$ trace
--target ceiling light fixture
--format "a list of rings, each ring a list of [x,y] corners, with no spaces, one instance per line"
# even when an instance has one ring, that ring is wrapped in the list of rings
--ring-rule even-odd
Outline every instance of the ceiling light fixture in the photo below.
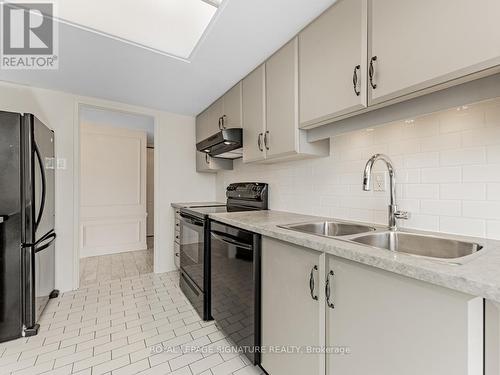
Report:
[[[55,21],[75,27],[157,53],[189,62],[192,56],[218,13],[222,8],[223,0],[150,0],[146,2],[139,2],[135,0],[71,0],[53,0],[57,10]]]
[[[220,5],[222,1],[223,0],[202,0],[200,1],[206,2],[206,3],[218,8]]]

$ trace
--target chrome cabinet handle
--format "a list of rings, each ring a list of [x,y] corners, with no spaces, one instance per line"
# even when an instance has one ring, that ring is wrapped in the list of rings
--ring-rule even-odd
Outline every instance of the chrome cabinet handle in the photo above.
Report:
[[[206,152],[205,156],[205,160],[206,164],[210,164],[209,156]]]
[[[176,257],[180,257],[180,255],[178,252],[176,253],[175,254]]]
[[[357,96],[361,95],[360,94],[359,84],[360,80],[358,80],[358,74],[360,70],[360,65],[356,65],[354,68],[353,75],[353,88],[356,95]]]
[[[331,295],[330,284],[330,276],[334,277],[334,273],[331,269],[329,273],[326,278],[325,291],[327,306],[333,309],[335,308],[334,302],[330,300]]]
[[[268,143],[270,134],[269,131],[266,131],[264,137],[264,145],[267,151],[268,149],[269,151],[269,145]]]
[[[219,129],[222,130],[226,129],[226,126],[225,125],[227,116],[225,115],[223,115],[223,116],[219,118]]]
[[[316,265],[311,269],[310,273],[309,284],[311,298],[314,300],[318,300],[318,296],[316,295],[314,295],[315,284],[314,277],[314,271],[317,271],[318,269],[317,265]]]
[[[377,56],[373,56],[370,60],[369,69],[369,76],[370,84],[373,89],[376,89],[378,84],[374,83],[374,77],[375,73],[374,62],[378,61],[377,60]]]
[[[258,143],[258,147],[261,152],[263,151],[262,145],[262,141],[263,133],[259,133],[257,143]]]

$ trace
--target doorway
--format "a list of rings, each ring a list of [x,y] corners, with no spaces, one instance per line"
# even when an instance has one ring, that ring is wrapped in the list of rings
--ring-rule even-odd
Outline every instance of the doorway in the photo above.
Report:
[[[154,244],[154,117],[89,106],[80,107],[79,121],[80,131],[80,208],[79,278],[80,286],[84,286],[153,272]]]

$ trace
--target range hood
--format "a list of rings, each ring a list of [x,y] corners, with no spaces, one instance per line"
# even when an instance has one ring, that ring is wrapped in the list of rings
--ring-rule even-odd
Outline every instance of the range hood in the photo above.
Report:
[[[228,129],[224,129],[206,139],[199,142],[196,146],[198,151],[205,153],[212,157],[230,159],[236,159],[241,158],[243,153],[242,150],[242,128],[230,128]]]

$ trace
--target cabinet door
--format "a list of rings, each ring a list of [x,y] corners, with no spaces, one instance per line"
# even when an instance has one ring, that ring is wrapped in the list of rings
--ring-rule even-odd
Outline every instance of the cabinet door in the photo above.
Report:
[[[471,296],[342,259],[328,256],[328,270],[333,270],[334,274],[329,277],[331,296],[330,302],[334,302],[334,308],[327,307],[327,347],[348,346],[352,353],[344,355],[327,354],[327,375],[334,375],[423,375],[441,375],[445,374],[462,375],[482,375],[483,302],[481,298]]]
[[[196,151],[196,172],[204,172],[215,173],[220,170],[233,170],[233,160],[227,159],[213,158],[201,152]]]
[[[364,108],[367,104],[366,85],[367,5],[366,0],[342,0],[337,2],[299,34],[299,65],[300,125],[305,126],[323,121]]]
[[[496,0],[424,0],[420,1],[408,0],[370,0],[371,26],[369,35],[371,46],[369,58],[376,55],[377,59],[374,65],[376,89],[370,89],[371,103],[379,103],[403,95],[408,94],[489,68],[500,64],[500,24],[497,17],[491,16],[500,14],[500,2]]]
[[[242,108],[243,114],[243,161],[248,162],[265,159],[265,150],[263,142],[263,136],[265,132],[265,66],[262,65],[242,80],[242,94],[243,104]]]
[[[209,113],[208,126],[207,137],[215,134],[220,131],[219,124],[219,119],[223,116],[224,108],[224,101],[222,96],[212,104],[208,109]]]
[[[320,306],[320,302],[311,298],[310,285],[310,272],[315,266],[319,266],[320,253],[276,240],[264,237],[262,241],[262,270],[261,274],[262,316],[262,343],[263,347],[286,346],[319,346],[323,342],[321,338],[324,334],[320,329],[320,313],[325,311]],[[319,374],[322,355],[318,354],[286,353],[269,353],[263,352],[261,361],[262,365],[268,374],[279,375],[302,375],[306,374],[315,375]],[[320,294],[318,278],[318,272],[314,270],[313,275],[316,281],[315,294]]]
[[[486,300],[485,305],[485,374],[490,375],[500,375],[500,303],[490,301]]]
[[[298,148],[298,46],[297,38],[294,38],[266,61],[266,106],[267,146],[267,156],[272,157],[295,153]]]
[[[210,136],[209,132],[211,131],[210,126],[210,113],[209,109],[207,109],[196,117],[196,141],[197,143],[205,139]]]
[[[242,102],[241,81],[232,88],[223,96],[224,105],[224,109],[223,113],[224,117],[224,124],[225,128],[242,128]]]

